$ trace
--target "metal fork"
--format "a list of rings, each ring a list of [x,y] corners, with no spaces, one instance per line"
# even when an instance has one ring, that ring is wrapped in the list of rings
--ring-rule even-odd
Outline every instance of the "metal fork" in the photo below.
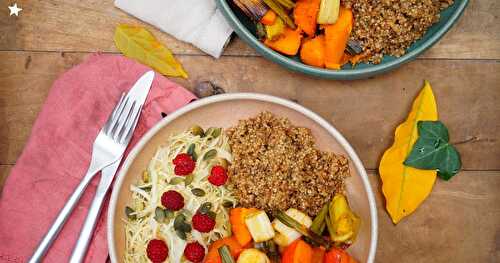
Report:
[[[131,101],[122,94],[119,102],[115,107],[112,113],[104,126],[99,133],[93,145],[91,162],[86,174],[66,203],[60,212],[52,225],[42,240],[29,261],[31,263],[40,262],[50,246],[53,242],[76,205],[90,182],[99,171],[113,163],[119,159],[123,153],[129,140],[133,133],[133,127],[139,117],[141,108],[140,105],[136,105],[136,101]]]

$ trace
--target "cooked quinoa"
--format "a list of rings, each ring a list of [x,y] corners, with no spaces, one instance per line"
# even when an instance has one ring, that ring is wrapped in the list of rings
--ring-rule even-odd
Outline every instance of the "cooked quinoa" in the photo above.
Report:
[[[367,61],[377,64],[381,62],[382,56],[386,54],[398,57],[403,55],[411,44],[422,37],[428,28],[439,20],[440,16],[440,11],[452,4],[454,0],[342,0],[344,6],[352,9],[355,21],[352,32],[351,38],[360,42],[364,48],[364,52],[368,52]]]
[[[344,191],[344,179],[349,176],[348,160],[344,156],[315,149],[314,140],[310,130],[306,128],[293,126],[288,119],[277,117],[268,112],[264,112],[255,117],[244,120],[240,120],[238,124],[227,131],[233,155],[233,161],[228,171],[233,190],[240,204],[245,207],[254,207],[268,211],[283,210],[290,208],[295,208],[305,212],[312,216],[317,214],[325,202],[329,201],[335,193]]]

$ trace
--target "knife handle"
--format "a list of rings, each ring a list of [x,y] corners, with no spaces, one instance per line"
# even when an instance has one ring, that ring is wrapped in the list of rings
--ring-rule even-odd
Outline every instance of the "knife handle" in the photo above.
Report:
[[[79,263],[84,261],[88,247],[90,243],[93,234],[102,206],[103,201],[104,201],[106,194],[100,194],[96,193],[90,207],[78,240],[73,251],[69,262],[74,263]]]
[[[112,180],[120,162],[118,161],[105,168],[101,172],[101,177],[96,192],[92,201],[86,217],[78,239],[74,248],[69,262],[74,263],[79,263],[84,261],[96,224],[99,219],[99,217],[106,195],[111,184]]]

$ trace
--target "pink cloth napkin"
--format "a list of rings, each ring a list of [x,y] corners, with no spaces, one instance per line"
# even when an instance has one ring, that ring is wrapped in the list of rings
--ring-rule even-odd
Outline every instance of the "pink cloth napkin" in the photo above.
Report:
[[[86,61],[63,74],[54,84],[44,105],[33,127],[30,139],[7,180],[0,199],[0,262],[26,262],[66,201],[85,173],[91,158],[91,147],[96,136],[123,92],[128,90],[142,74],[150,69],[122,56],[94,54],[88,57]],[[129,148],[134,145],[141,136],[161,118],[161,112],[169,113],[196,99],[190,92],[157,73]],[[46,256],[44,262],[67,262],[76,241],[100,177],[96,177],[91,184]],[[105,262],[108,256],[106,237],[105,208],[100,218],[85,262]]]

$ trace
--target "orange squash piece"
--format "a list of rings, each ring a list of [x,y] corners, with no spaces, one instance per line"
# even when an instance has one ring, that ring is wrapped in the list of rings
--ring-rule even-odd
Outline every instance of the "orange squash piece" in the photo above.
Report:
[[[276,14],[273,10],[269,9],[266,13],[261,19],[260,22],[265,25],[273,25],[275,23],[277,15]]]
[[[286,55],[290,55],[292,56],[297,54],[301,43],[302,36],[300,28],[293,30],[287,27],[279,38],[274,40],[265,39],[264,44],[273,49],[277,51]]]
[[[308,65],[319,67],[324,67],[325,63],[325,40],[323,35],[319,35],[314,38],[303,41],[302,46],[300,52],[300,57],[302,62]]]
[[[222,260],[219,254],[218,249],[223,246],[226,245],[229,247],[232,257],[236,259],[243,250],[243,248],[234,237],[225,237],[227,238],[220,239],[212,243],[209,248],[204,262],[207,263],[222,263]]]
[[[337,248],[332,248],[331,250],[327,252],[324,258],[324,263],[357,263],[357,261],[348,254],[348,253],[341,249]]]
[[[230,210],[230,219],[231,229],[234,237],[242,247],[246,247],[252,240],[252,237],[245,223],[245,219],[248,215],[259,210],[253,208],[234,208]]]
[[[354,22],[353,15],[350,9],[345,8],[341,7],[338,20],[333,24],[324,26],[325,32],[325,67],[332,69],[339,69],[342,65],[342,60],[353,25]]]
[[[300,239],[298,239],[288,246],[283,253],[281,263],[312,263],[312,256],[313,250],[311,246],[304,241]]]
[[[369,51],[366,51],[364,52],[351,57],[349,60],[353,66],[353,67],[361,61],[361,60],[365,58],[370,54]]]
[[[300,28],[309,36],[314,36],[316,32],[317,25],[316,21],[320,6],[320,0],[299,0],[295,2],[295,7],[293,11],[294,21],[296,25]]]
[[[324,247],[314,247],[313,250],[312,254],[311,263],[323,263],[325,254],[326,254],[326,251]]]

